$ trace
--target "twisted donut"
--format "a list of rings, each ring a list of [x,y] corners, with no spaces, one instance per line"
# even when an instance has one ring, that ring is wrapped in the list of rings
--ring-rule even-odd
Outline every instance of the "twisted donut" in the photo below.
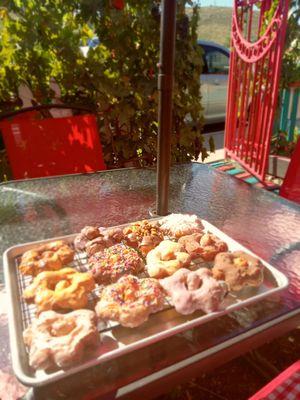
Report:
[[[25,345],[29,347],[29,365],[35,369],[47,369],[56,366],[65,368],[81,360],[88,347],[98,345],[100,341],[100,337],[97,330],[96,320],[96,316],[94,312],[90,310],[78,310],[65,314],[59,314],[53,311],[48,311],[41,313],[37,319],[23,332],[23,337]]]
[[[38,274],[33,281],[25,290],[22,295],[27,302],[33,302],[36,304],[38,313],[48,310],[64,310],[84,308],[88,302],[88,294],[94,289],[95,285],[93,277],[90,273],[82,273],[70,268],[65,268],[58,271],[48,271]]]
[[[206,268],[201,268],[195,271],[191,271],[187,269],[182,268],[169,277],[160,280],[160,284],[171,298],[171,300],[177,312],[185,315],[193,313],[197,310],[201,310],[206,313],[214,312],[219,309],[221,303],[227,291],[227,285],[223,282],[218,281],[212,277],[212,274],[210,270]]]
[[[149,252],[146,258],[147,263],[146,268],[150,277],[158,278],[162,278],[171,275],[178,270],[178,269],[189,265],[191,261],[191,257],[184,251],[184,247],[180,243],[176,243],[169,240],[164,240],[154,249]]]
[[[104,320],[112,320],[117,321],[122,325],[126,327],[135,327],[140,325],[148,319],[149,315],[162,309],[164,304],[164,294],[157,280],[148,278],[140,279],[132,275],[128,275],[119,279],[118,282],[109,286],[105,287],[101,294],[100,300],[96,306],[96,312],[99,317]]]
[[[20,272],[24,275],[30,275],[35,276],[39,273],[43,271],[51,271],[58,270],[72,261],[74,257],[74,252],[64,241],[58,240],[60,241],[51,242],[37,247],[31,250],[27,251],[22,255],[21,260],[19,267]]]

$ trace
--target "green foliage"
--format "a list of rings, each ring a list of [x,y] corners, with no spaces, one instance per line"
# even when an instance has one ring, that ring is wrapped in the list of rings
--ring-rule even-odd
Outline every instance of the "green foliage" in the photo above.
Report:
[[[105,159],[108,167],[118,167],[126,165],[129,161],[136,165],[154,165],[156,157],[158,93],[157,88],[157,64],[159,57],[160,15],[160,2],[155,0],[126,0],[124,10],[117,10],[112,7],[113,2],[106,0],[46,0],[42,2],[38,0],[3,0],[0,10],[0,106],[2,110],[17,103],[17,89],[22,82],[26,82],[30,87],[37,102],[48,103],[53,96],[49,87],[50,79],[54,78],[61,88],[64,102],[68,104],[89,105],[97,113]],[[205,153],[201,134],[202,124],[202,111],[200,95],[199,77],[201,72],[201,54],[196,42],[197,37],[196,30],[199,18],[199,11],[192,1],[177,0],[177,11],[176,57],[174,95],[174,131],[172,137],[172,161],[184,162]],[[99,38],[100,44],[89,51],[86,58],[79,49],[95,36]],[[192,7],[192,14],[189,20],[185,13],[187,3]]]
[[[300,81],[300,0],[292,0],[290,3],[290,11],[288,21],[286,37],[285,46],[285,50],[283,60],[281,78],[281,86],[285,88],[289,87],[289,84]]]
[[[280,131],[275,135],[272,137],[270,150],[271,154],[273,154],[287,157],[291,157],[292,154],[296,147],[297,142],[299,138],[299,134],[295,129],[295,132],[293,140],[291,141],[288,140],[288,133],[284,131]]]

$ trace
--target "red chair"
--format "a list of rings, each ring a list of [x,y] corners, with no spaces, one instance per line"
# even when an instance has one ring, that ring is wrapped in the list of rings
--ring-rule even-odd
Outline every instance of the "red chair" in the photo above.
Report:
[[[61,118],[48,118],[40,119],[39,110],[49,108],[57,108],[57,105],[41,106],[20,110],[21,114],[14,114],[9,120],[7,116],[0,122],[0,129],[2,133],[9,161],[11,166],[14,179],[32,178],[68,174],[90,172],[102,170],[106,168],[104,162],[101,144],[95,116],[91,114],[80,115]],[[62,108],[72,108],[74,107],[64,106]]]
[[[299,139],[295,148],[282,185],[279,192],[280,196],[284,197],[300,204],[300,139]]]
[[[292,365],[285,370],[255,394],[247,400],[300,400],[300,361],[298,361]]]

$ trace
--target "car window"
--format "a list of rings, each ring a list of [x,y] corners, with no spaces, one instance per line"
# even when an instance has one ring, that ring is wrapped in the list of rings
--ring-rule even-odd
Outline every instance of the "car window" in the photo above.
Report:
[[[207,48],[204,55],[205,59],[205,62],[207,66],[207,73],[210,74],[228,74],[229,70],[229,57],[221,51],[219,49]]]

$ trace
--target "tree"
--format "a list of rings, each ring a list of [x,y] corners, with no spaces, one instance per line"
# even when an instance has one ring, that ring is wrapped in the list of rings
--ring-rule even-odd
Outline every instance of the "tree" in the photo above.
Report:
[[[23,81],[29,85],[38,103],[48,103],[53,95],[49,87],[50,79],[54,78],[61,88],[64,102],[70,104],[88,105],[97,113],[105,160],[109,168],[127,165],[129,161],[135,165],[153,165],[156,161],[157,117],[158,98],[157,85],[157,65],[159,54],[160,1],[152,0],[129,0],[125,1],[95,0],[5,0],[0,12],[0,99],[2,111],[8,106],[16,104],[18,87]],[[174,98],[174,129],[172,137],[172,160],[178,162],[188,161],[201,154],[205,158],[206,152],[202,140],[201,131],[203,123],[199,79],[202,65],[201,52],[197,44],[196,30],[199,17],[199,10],[192,0],[178,0],[177,15],[176,56]],[[99,45],[89,50],[86,58],[79,49],[95,36],[99,38]],[[192,6],[193,11],[190,20],[186,15],[186,5]]]

